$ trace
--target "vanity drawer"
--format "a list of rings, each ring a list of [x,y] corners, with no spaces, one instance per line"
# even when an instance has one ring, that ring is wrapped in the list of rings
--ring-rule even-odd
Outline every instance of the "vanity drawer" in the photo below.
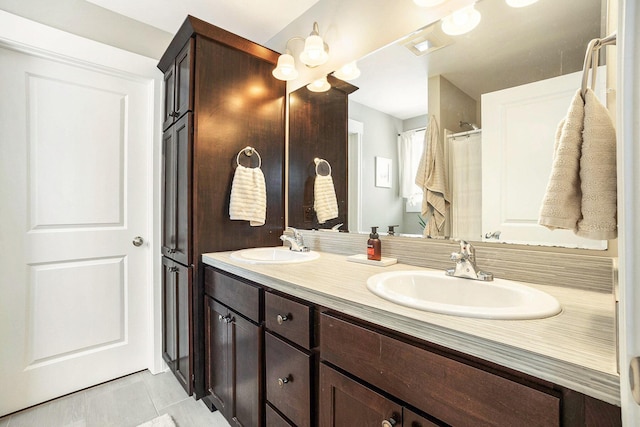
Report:
[[[239,280],[224,274],[209,267],[204,267],[204,288],[205,293],[221,303],[231,308],[236,312],[252,320],[257,323],[261,322],[260,313],[261,299],[263,291],[261,288]]]
[[[267,332],[265,336],[266,400],[275,407],[298,427],[311,426],[311,390],[313,386],[311,377],[312,361],[312,355],[300,350],[271,334]]]
[[[267,403],[265,412],[266,414],[266,427],[294,427],[279,414]]]
[[[306,305],[284,297],[268,292],[265,295],[265,318],[266,328],[271,331],[276,333],[301,346],[308,349],[312,348],[312,308]]]
[[[500,426],[560,426],[560,398],[554,395],[535,389],[472,366],[342,319],[323,313],[320,322],[320,357],[359,378],[446,423],[458,427],[485,425]]]

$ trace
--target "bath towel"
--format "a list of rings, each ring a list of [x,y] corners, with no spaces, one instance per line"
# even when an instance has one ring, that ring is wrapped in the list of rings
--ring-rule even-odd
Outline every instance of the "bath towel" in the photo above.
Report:
[[[230,198],[229,213],[231,220],[244,220],[249,221],[250,226],[260,226],[264,225],[266,217],[266,188],[264,176],[260,168],[248,168],[238,164],[233,178]]]
[[[331,175],[322,175],[316,174],[314,185],[314,208],[319,223],[322,224],[331,219],[337,218],[339,211],[333,181]]]
[[[445,237],[445,224],[450,203],[450,199],[447,172],[445,168],[445,164],[442,144],[440,142],[438,125],[434,116],[431,115],[425,137],[425,145],[414,183],[423,189],[422,215],[425,216],[425,228],[423,234],[430,237],[439,238]]]
[[[552,168],[543,201],[539,217],[539,224],[551,229],[567,229],[574,230],[581,217],[581,201],[582,197],[580,181],[580,160],[582,144],[582,133],[584,122],[584,103],[579,89],[573,98],[566,116],[560,123],[556,133]]]
[[[569,229],[579,236],[599,240],[607,240],[617,237],[617,215],[616,146],[615,130],[607,110],[599,101],[592,90],[588,88],[583,99],[578,91],[574,97],[566,118],[560,123],[556,137],[552,170],[540,212],[539,223],[550,229]]]
[[[582,198],[581,205],[582,218],[578,221],[576,234],[582,237],[599,240],[613,239],[617,237],[617,180],[616,157],[616,132],[606,107],[600,103],[593,91],[588,88],[585,93],[585,107],[582,153],[580,160],[580,174]]]

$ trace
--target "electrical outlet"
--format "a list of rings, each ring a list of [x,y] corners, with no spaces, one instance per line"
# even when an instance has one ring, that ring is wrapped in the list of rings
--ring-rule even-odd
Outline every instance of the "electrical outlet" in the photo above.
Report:
[[[304,212],[304,222],[308,222],[310,223],[314,221],[314,216],[313,207],[311,206],[303,206]]]

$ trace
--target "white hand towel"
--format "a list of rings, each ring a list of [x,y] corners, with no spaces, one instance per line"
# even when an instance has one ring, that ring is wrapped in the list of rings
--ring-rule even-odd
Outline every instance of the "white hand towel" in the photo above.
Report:
[[[566,117],[560,122],[556,135],[552,168],[543,201],[539,217],[539,224],[551,229],[566,229],[575,230],[577,223],[581,217],[581,203],[582,195],[580,181],[580,160],[582,145],[582,133],[584,122],[584,103],[579,89],[573,98]]]
[[[230,220],[245,220],[250,222],[250,226],[260,226],[264,225],[266,217],[266,188],[264,176],[260,168],[249,168],[239,165],[236,168],[232,184],[229,208]]]
[[[445,227],[446,217],[450,204],[449,187],[447,173],[445,168],[443,150],[442,145],[439,140],[439,128],[434,116],[431,115],[425,137],[425,145],[422,156],[415,179],[415,183],[423,189],[423,195],[422,216],[428,216],[423,235],[433,237],[445,237]]]
[[[322,224],[331,219],[338,218],[338,206],[333,181],[331,175],[324,176],[317,174],[314,183],[314,208],[319,223]]]
[[[617,237],[617,180],[616,157],[616,133],[607,109],[601,104],[592,90],[587,88],[585,95],[585,108],[582,153],[580,160],[580,175],[582,196],[581,203],[582,219],[578,221],[576,234],[582,237],[599,240],[613,239]]]

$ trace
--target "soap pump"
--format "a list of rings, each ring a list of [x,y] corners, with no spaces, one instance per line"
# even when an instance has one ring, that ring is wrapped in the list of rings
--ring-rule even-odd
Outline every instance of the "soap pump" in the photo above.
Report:
[[[371,228],[371,232],[368,239],[367,244],[367,259],[372,260],[381,261],[381,241],[379,240],[379,236],[377,232],[377,226]]]

